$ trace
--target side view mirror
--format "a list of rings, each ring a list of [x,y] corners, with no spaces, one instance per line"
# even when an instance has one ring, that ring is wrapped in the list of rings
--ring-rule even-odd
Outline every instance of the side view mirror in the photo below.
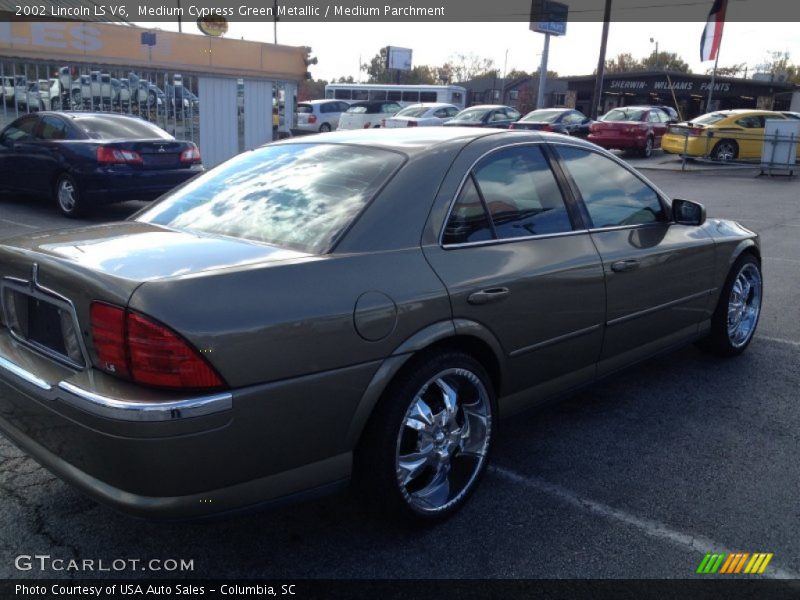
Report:
[[[706,221],[706,212],[705,208],[702,204],[692,201],[680,199],[674,199],[672,203],[672,210],[673,220],[678,224],[694,226],[700,226]]]

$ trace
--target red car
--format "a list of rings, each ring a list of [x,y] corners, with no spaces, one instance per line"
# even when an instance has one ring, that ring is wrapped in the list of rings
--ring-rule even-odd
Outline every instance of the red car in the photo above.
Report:
[[[613,109],[607,113],[590,126],[589,141],[607,149],[618,149],[628,151],[635,151],[645,158],[651,156],[653,149],[660,147],[661,140],[672,120],[669,114],[661,108],[648,106],[628,106]]]

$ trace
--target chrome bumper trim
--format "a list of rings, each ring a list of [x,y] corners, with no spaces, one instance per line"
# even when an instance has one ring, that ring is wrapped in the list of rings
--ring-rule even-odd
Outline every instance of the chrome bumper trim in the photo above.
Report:
[[[51,390],[50,384],[8,360],[0,356],[0,367],[11,373],[21,379],[45,391]]]
[[[157,402],[141,402],[116,399],[85,390],[69,382],[61,381],[57,387],[68,394],[59,394],[59,398],[69,405],[84,411],[112,419],[128,421],[170,421],[206,415],[232,409],[232,394],[228,392],[173,401]]]

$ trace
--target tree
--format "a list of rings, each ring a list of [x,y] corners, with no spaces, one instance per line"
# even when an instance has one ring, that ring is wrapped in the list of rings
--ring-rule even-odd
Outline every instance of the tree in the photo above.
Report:
[[[633,58],[632,54],[628,53],[620,53],[614,58],[606,60],[605,65],[605,71],[608,73],[618,73],[642,70],[643,68],[642,62]]]
[[[495,71],[495,64],[492,59],[482,58],[472,53],[466,54],[459,53],[451,56],[448,60],[440,69],[446,76],[443,80],[451,83],[468,81]]]
[[[339,79],[334,79],[333,83],[356,83],[354,78],[351,74],[351,76],[344,77],[344,76],[337,78]]]
[[[791,63],[789,52],[773,51],[769,53],[766,64],[762,66],[766,72],[776,76],[786,74],[787,81],[794,83],[800,83],[800,66]]]
[[[302,80],[299,85],[297,98],[299,102],[317,99],[325,98],[325,87],[328,82],[324,80],[315,80]]]
[[[747,70],[747,63],[738,63],[725,67],[718,67],[716,72],[718,76],[729,77],[737,77],[746,74]],[[711,75],[715,69],[709,67],[706,71],[706,75]]]
[[[689,66],[686,62],[675,53],[663,51],[657,53],[653,51],[650,56],[643,59],[640,64],[641,68],[646,69],[657,70],[676,71],[686,73],[691,73]]]

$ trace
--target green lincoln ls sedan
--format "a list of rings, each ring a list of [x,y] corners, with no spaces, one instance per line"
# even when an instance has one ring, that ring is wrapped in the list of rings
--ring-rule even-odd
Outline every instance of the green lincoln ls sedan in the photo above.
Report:
[[[333,490],[353,481],[369,504],[406,518],[432,522],[448,516],[464,504],[484,473],[496,436],[498,419],[691,341],[724,357],[742,353],[754,336],[762,300],[761,254],[757,235],[734,222],[707,218],[700,203],[668,198],[634,169],[592,144],[557,134],[451,127],[342,132],[289,140],[246,152],[184,184],[126,221],[17,237],[0,243],[0,431],[44,466],[98,500],[139,516],[189,519]]]

